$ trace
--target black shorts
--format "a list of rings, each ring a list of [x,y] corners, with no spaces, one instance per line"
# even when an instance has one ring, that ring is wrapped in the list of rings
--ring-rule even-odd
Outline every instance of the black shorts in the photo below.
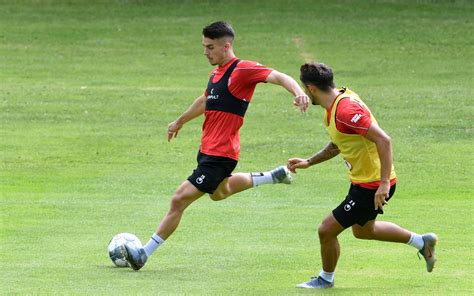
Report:
[[[221,182],[226,178],[230,177],[232,172],[235,168],[237,164],[237,161],[233,159],[225,157],[207,155],[202,153],[199,151],[197,158],[198,166],[188,178],[187,180],[193,184],[196,188],[203,192],[211,194],[215,191]]]
[[[375,219],[378,214],[383,214],[383,210],[374,210],[374,201],[376,190],[364,188],[357,185],[351,184],[348,195],[342,203],[332,211],[335,218],[342,226],[346,228],[356,224],[363,226],[369,221]],[[396,188],[396,183],[390,188],[388,201],[393,195]]]

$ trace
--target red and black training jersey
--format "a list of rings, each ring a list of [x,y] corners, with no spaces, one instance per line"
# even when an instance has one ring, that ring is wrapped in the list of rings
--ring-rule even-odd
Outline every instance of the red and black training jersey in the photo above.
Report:
[[[200,151],[205,154],[210,155],[227,157],[233,159],[238,160],[240,149],[239,130],[243,123],[244,116],[257,84],[265,81],[268,76],[273,70],[257,63],[252,61],[242,61],[234,58],[226,64],[213,70],[211,74],[205,94],[207,98],[205,112],[205,120],[203,124],[203,130]]]

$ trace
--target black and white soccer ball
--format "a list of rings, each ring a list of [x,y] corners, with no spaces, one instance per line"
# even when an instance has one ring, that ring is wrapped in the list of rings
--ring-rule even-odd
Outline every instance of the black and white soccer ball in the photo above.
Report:
[[[126,250],[125,249],[125,244],[135,244],[138,248],[142,245],[140,241],[135,235],[128,233],[119,233],[112,238],[109,243],[108,248],[109,256],[113,263],[118,267],[128,267],[129,265],[125,257]]]

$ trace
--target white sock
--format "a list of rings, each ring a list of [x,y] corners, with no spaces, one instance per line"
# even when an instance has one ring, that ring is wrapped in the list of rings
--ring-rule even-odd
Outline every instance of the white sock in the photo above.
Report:
[[[143,247],[147,256],[149,257],[155,250],[165,242],[161,237],[154,233],[150,239],[144,247]]]
[[[327,281],[332,283],[333,281],[334,283],[334,272],[326,272],[323,270],[321,270],[320,274],[318,275],[322,278]]]
[[[424,245],[424,241],[421,235],[415,233],[411,233],[411,236],[407,244],[414,247],[419,250],[421,250],[422,249]]]
[[[259,173],[251,173],[252,180],[253,184],[253,187],[256,187],[265,184],[272,184],[274,183],[271,172],[263,172]]]

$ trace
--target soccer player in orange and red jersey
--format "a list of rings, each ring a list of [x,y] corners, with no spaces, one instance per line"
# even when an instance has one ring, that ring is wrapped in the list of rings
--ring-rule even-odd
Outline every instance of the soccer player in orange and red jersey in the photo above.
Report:
[[[245,113],[250,102],[257,84],[268,82],[279,85],[293,94],[294,100],[293,104],[299,107],[301,111],[305,112],[309,101],[308,97],[295,80],[287,75],[252,61],[241,60],[236,57],[233,50],[234,31],[228,23],[222,22],[216,22],[203,29],[202,43],[204,47],[204,54],[211,64],[218,67],[212,71],[205,93],[197,98],[184,113],[168,125],[168,142],[177,136],[179,131],[185,123],[204,114],[205,118],[203,125],[201,141],[197,159],[198,165],[191,175],[180,185],[174,194],[168,212],[147,244],[142,248],[131,245],[126,246],[126,257],[132,268],[137,270],[143,267],[148,258],[176,229],[186,208],[206,193],[215,201],[225,199],[231,195],[258,185],[291,182],[291,176],[286,166],[282,166],[268,172],[258,173],[232,173],[237,164],[240,150],[239,130],[243,123]]]
[[[426,261],[427,272],[431,272],[435,263],[435,245],[438,237],[433,233],[421,235],[409,231],[393,223],[375,220],[378,214],[383,214],[383,207],[395,192],[396,177],[392,161],[392,151],[391,138],[379,126],[373,115],[357,94],[346,88],[339,89],[334,86],[332,70],[324,64],[316,63],[309,63],[302,65],[300,78],[313,104],[318,105],[326,109],[324,124],[329,134],[331,141],[327,146],[308,159],[300,158],[289,159],[288,164],[290,171],[296,173],[296,169],[303,169],[330,159],[341,154],[349,171],[351,185],[345,200],[326,217],[320,226],[318,231],[321,247],[322,271],[310,281],[297,285],[301,288],[332,288],[334,284],[334,273],[340,252],[337,236],[346,229],[351,227],[355,238],[383,241],[405,243],[417,248]]]

